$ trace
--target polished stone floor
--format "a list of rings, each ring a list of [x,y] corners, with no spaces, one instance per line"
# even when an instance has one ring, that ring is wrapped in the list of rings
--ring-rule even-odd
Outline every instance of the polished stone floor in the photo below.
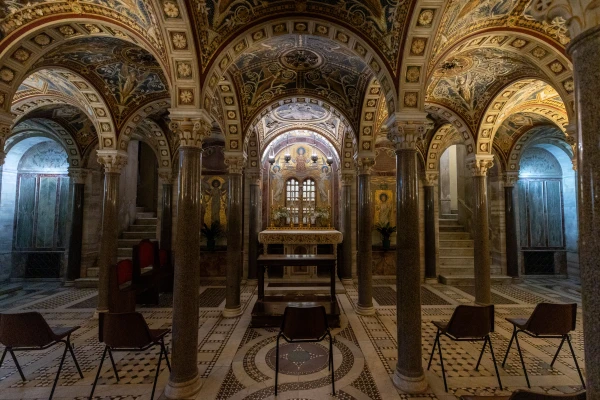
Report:
[[[427,377],[431,387],[428,392],[417,396],[400,393],[394,388],[391,378],[395,367],[397,352],[394,279],[375,279],[374,296],[377,314],[369,317],[358,316],[354,310],[357,294],[356,286],[346,285],[346,293],[337,295],[343,314],[341,328],[335,330],[334,358],[337,399],[452,399],[467,393],[487,395],[508,394],[514,389],[527,387],[516,349],[512,351],[504,368],[499,367],[505,391],[498,388],[489,351],[485,356],[478,371],[474,370],[482,343],[442,341],[449,391],[445,393],[437,353]],[[242,291],[243,316],[227,320],[220,316],[225,297],[224,282],[216,281],[202,285],[198,353],[198,363],[203,383],[198,399],[273,399],[276,329],[249,329],[250,312],[256,299],[255,287],[244,287]],[[92,318],[96,301],[95,290],[66,288],[54,283],[25,283],[21,290],[0,296],[0,312],[40,311],[53,326],[82,326],[73,337],[76,353],[85,377],[81,380],[68,357],[54,399],[87,399],[99,362],[103,347],[97,340],[97,321]],[[513,328],[504,317],[528,316],[539,301],[581,303],[580,285],[569,280],[536,279],[517,284],[493,287],[493,300],[496,305],[496,332],[491,336],[497,358],[502,360]],[[327,360],[328,342],[320,344],[282,346],[278,399],[325,399],[331,397],[331,383]],[[57,346],[43,351],[17,354],[27,379],[22,382],[12,360],[8,356],[0,367],[0,399],[40,399],[48,397],[63,349]],[[523,336],[520,341],[533,389],[550,393],[573,392],[582,387],[566,345],[552,369],[549,364],[558,344],[557,340],[535,339]],[[105,362],[94,399],[149,399],[158,355],[156,349],[140,353],[114,353],[121,380],[116,382],[109,363]],[[473,303],[474,287],[454,287],[436,284],[422,286],[422,312],[423,360],[425,367],[434,341],[435,330],[430,321],[449,318],[456,305]],[[139,307],[152,328],[170,327],[171,322],[171,296],[163,295],[159,307]],[[572,336],[579,364],[584,367],[580,311],[576,331]],[[166,383],[168,372],[163,362],[156,398]]]

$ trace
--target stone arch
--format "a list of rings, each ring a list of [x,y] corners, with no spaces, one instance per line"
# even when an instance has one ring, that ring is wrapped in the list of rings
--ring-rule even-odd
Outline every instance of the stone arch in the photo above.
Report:
[[[382,89],[376,78],[373,78],[367,88],[364,99],[360,116],[359,135],[358,134],[360,151],[373,152],[375,151],[375,144],[377,139],[378,119],[379,102],[382,96]]]
[[[126,150],[132,134],[134,133],[139,124],[147,120],[148,116],[169,108],[171,104],[169,98],[162,98],[164,99],[155,100],[140,107],[126,120],[122,127],[117,144],[117,149]],[[162,136],[166,138],[162,129],[159,128]],[[168,148],[168,141],[166,145]]]
[[[148,118],[139,123],[130,138],[137,139],[144,142],[150,146],[154,152],[156,156],[159,168],[172,169],[172,159],[171,152],[168,141],[161,127],[155,122]]]
[[[227,151],[242,150],[242,134],[243,132],[241,110],[237,92],[236,91],[233,82],[229,73],[225,73],[222,77],[213,93],[215,97],[213,101],[206,102],[207,99],[205,97],[205,109],[210,110],[217,107],[212,116],[218,122],[225,137],[225,147]],[[246,142],[244,137],[244,146]]]
[[[261,148],[259,144],[258,135],[255,129],[251,129],[247,134],[245,139],[244,146],[244,152],[247,156],[248,168],[260,168],[261,163],[260,158]]]
[[[425,172],[438,172],[440,167],[439,161],[441,156],[447,148],[455,144],[464,144],[464,139],[455,126],[450,123],[445,123],[436,130],[428,147],[426,156],[423,158],[426,160],[425,167]]]
[[[574,152],[575,141],[565,134],[558,126],[550,124],[545,124],[527,128],[525,132],[521,133],[517,140],[515,140],[508,156],[506,172],[517,173],[520,169],[520,161],[523,151],[530,145],[537,142],[542,142],[551,143],[556,145],[564,150],[573,158],[575,151]]]

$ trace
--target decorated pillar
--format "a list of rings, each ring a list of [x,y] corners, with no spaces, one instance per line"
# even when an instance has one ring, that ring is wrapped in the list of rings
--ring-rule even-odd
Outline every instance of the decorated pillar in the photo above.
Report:
[[[101,236],[99,260],[98,299],[97,312],[108,312],[109,308],[109,273],[111,266],[115,265],[117,261],[118,245],[118,207],[119,183],[121,171],[127,162],[127,153],[121,150],[107,149],[107,150],[97,150],[98,162],[104,166],[104,183],[103,206]]]
[[[352,184],[356,179],[356,175],[353,171],[342,173],[342,182],[341,199],[340,203],[341,207],[341,223],[343,236],[342,249],[342,261],[340,271],[341,282],[351,284],[352,282],[352,239],[354,235],[352,227],[352,208],[351,204],[352,200]]]
[[[172,249],[172,206],[173,184],[173,173],[171,168],[162,168],[158,170],[158,175],[162,184],[162,204],[160,230],[160,248],[169,251]]]
[[[210,119],[204,110],[194,114],[190,111],[170,110],[171,122],[170,128],[180,139],[179,156],[179,169],[177,201],[177,229],[176,233],[173,302],[172,341],[172,370],[164,393],[168,399],[178,399],[191,398],[200,390],[201,382],[197,365],[199,302],[200,270],[200,231],[201,193],[202,143],[205,137],[210,135]]]
[[[0,200],[1,202],[2,184],[2,176],[4,161],[5,163],[6,154],[4,150],[5,146],[6,139],[10,136],[11,130],[11,126],[13,122],[13,118],[11,114],[7,112],[0,112]]]
[[[473,221],[475,280],[475,302],[479,304],[491,304],[491,265],[489,231],[488,203],[487,194],[487,172],[493,165],[493,155],[475,155],[470,157],[467,161],[468,166],[471,171],[473,178]]]
[[[507,275],[513,277],[519,277],[519,253],[517,237],[517,216],[515,208],[517,203],[515,197],[515,186],[518,179],[518,173],[507,173],[504,182],[505,208],[505,218],[506,234],[505,232],[506,247]]]
[[[425,113],[420,113],[408,116],[398,113],[390,117],[386,124],[388,131],[388,139],[395,143],[396,150],[397,232],[397,258],[396,262],[397,288],[397,324],[398,360],[393,380],[396,387],[407,393],[418,393],[426,390],[427,384],[422,365],[421,345],[420,256],[419,212],[417,151],[416,144],[432,126]]]
[[[437,269],[438,253],[436,237],[436,204],[435,189],[438,184],[439,172],[427,172],[423,180],[424,185],[425,219],[425,279],[437,280]]]
[[[84,202],[84,195],[85,183],[88,173],[88,169],[78,168],[69,168],[68,174],[70,179],[72,199],[71,200],[71,224],[69,245],[68,252],[68,260],[65,283],[66,286],[73,285],[75,280],[80,278],[81,261],[82,251],[83,218]]]
[[[241,290],[242,260],[242,175],[246,160],[245,156],[239,152],[226,152],[225,157],[225,163],[228,167],[228,200],[227,233],[226,302],[223,312],[223,316],[227,318],[236,317],[242,314],[240,295]]]
[[[359,154],[358,163],[358,263],[357,267],[358,283],[358,302],[356,312],[361,315],[373,315],[375,311],[372,300],[372,238],[373,222],[371,185],[370,187],[372,169],[375,163],[373,156],[361,157]]]
[[[250,191],[249,195],[250,199],[249,210],[249,234],[248,255],[249,259],[248,264],[248,282],[253,284],[257,282],[258,274],[257,276],[258,267],[257,260],[259,253],[259,249],[258,234],[260,230],[260,211],[262,206],[261,199],[261,193],[262,169],[255,169],[247,172],[246,176],[249,181]]]

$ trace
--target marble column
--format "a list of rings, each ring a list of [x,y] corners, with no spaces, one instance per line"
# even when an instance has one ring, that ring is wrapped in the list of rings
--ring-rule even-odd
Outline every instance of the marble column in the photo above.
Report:
[[[98,150],[98,162],[104,166],[104,181],[103,204],[101,236],[99,258],[98,299],[97,312],[108,312],[110,300],[109,295],[109,271],[111,267],[116,264],[118,251],[118,206],[119,186],[121,170],[127,163],[127,152],[116,150]]]
[[[516,277],[520,276],[518,261],[519,253],[517,237],[517,217],[515,208],[516,204],[514,187],[518,178],[518,173],[505,176],[504,184],[505,206],[505,218],[506,234],[505,232],[506,246],[507,276]]]
[[[227,245],[227,252],[226,303],[223,312],[223,316],[227,318],[237,317],[242,314],[241,302],[240,299],[242,267],[242,227],[243,223],[242,216],[242,174],[246,159],[241,152],[225,153],[225,163],[229,168],[228,181]]]
[[[493,155],[476,155],[469,158],[467,162],[473,176],[473,221],[475,280],[475,302],[479,304],[491,304],[491,265],[489,231],[488,203],[487,194],[487,170],[493,166]]]
[[[373,315],[375,311],[372,300],[372,238],[373,224],[371,187],[370,185],[372,169],[375,163],[374,158],[370,157],[360,157],[358,160],[358,260],[357,270],[358,280],[358,300],[356,312],[361,315]]]
[[[77,168],[69,168],[69,175],[71,186],[71,192],[72,196],[71,203],[71,224],[69,245],[68,252],[68,260],[65,283],[65,287],[73,285],[75,280],[80,278],[81,261],[82,251],[83,217],[84,203],[84,195],[85,183],[88,173],[87,169]]]
[[[257,275],[258,267],[257,260],[259,253],[259,249],[258,234],[260,230],[261,221],[260,220],[260,211],[262,206],[261,201],[261,190],[262,172],[259,168],[255,170],[248,171],[246,176],[250,184],[250,191],[249,195],[250,199],[249,210],[249,226],[248,263],[248,284],[256,284],[258,276]]]
[[[600,116],[598,112],[600,105],[598,94],[600,89],[600,25],[583,32],[573,39],[568,49],[573,61],[575,89],[575,104],[579,142],[577,168],[579,180],[578,194],[579,224],[579,258],[582,289],[583,323],[587,396],[590,400],[600,398],[600,335],[600,264],[600,182]],[[596,16],[595,21],[600,21],[600,11],[597,7],[589,11]]]
[[[352,238],[354,234],[352,227],[352,185],[356,180],[356,174],[353,172],[342,172],[342,178],[341,199],[340,203],[341,209],[341,223],[343,236],[342,249],[342,261],[340,271],[339,270],[342,283],[347,284],[352,284]]]
[[[439,173],[427,172],[424,180],[425,222],[425,278],[428,279],[437,281],[437,259],[436,232],[436,225],[435,188],[438,183],[438,179]]]
[[[160,248],[168,251],[172,251],[172,207],[173,185],[173,174],[171,168],[159,169],[158,173],[162,184],[162,208],[161,213],[160,236]]]
[[[410,120],[398,113],[390,117],[386,123],[389,138],[396,146],[396,182],[397,204],[397,258],[396,262],[397,288],[397,324],[398,358],[393,380],[396,387],[407,393],[418,393],[427,390],[427,383],[422,365],[421,320],[421,306],[420,293],[421,277],[419,207],[419,191],[416,141],[423,137],[432,124],[428,121],[425,114],[411,115]]]
[[[201,196],[202,140],[210,134],[210,121],[204,112],[199,118],[179,117],[189,111],[170,110],[171,118],[171,130],[180,138],[179,157],[179,165],[177,215],[173,299],[172,348],[172,370],[164,393],[168,399],[183,399],[192,398],[202,388],[197,363],[200,271],[200,228]]]

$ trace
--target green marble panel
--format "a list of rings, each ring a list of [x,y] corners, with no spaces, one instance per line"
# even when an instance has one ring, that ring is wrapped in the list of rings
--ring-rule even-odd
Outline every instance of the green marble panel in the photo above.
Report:
[[[519,226],[520,236],[520,241],[521,247],[528,247],[529,245],[528,233],[527,212],[527,193],[528,181],[524,180],[519,180],[517,184],[518,192],[518,202],[519,206],[518,215]]]
[[[530,181],[528,191],[529,228],[530,233],[531,247],[546,247],[547,245],[546,223],[544,191],[544,181]]]
[[[546,201],[548,228],[548,247],[563,247],[563,217],[561,199],[561,182],[557,180],[546,181]]]
[[[54,243],[55,224],[56,214],[57,194],[58,178],[54,177],[40,177],[40,183],[39,196],[37,210],[36,248],[49,248],[53,247]]]
[[[59,200],[59,219],[57,225],[57,239],[56,246],[59,248],[66,248],[68,241],[68,228],[67,224],[69,220],[69,204],[70,200],[69,195],[70,190],[69,177],[60,177]]]
[[[20,249],[29,248],[33,247],[33,233],[36,190],[36,178],[33,176],[19,176],[19,190],[16,210],[16,229],[15,248]]]

